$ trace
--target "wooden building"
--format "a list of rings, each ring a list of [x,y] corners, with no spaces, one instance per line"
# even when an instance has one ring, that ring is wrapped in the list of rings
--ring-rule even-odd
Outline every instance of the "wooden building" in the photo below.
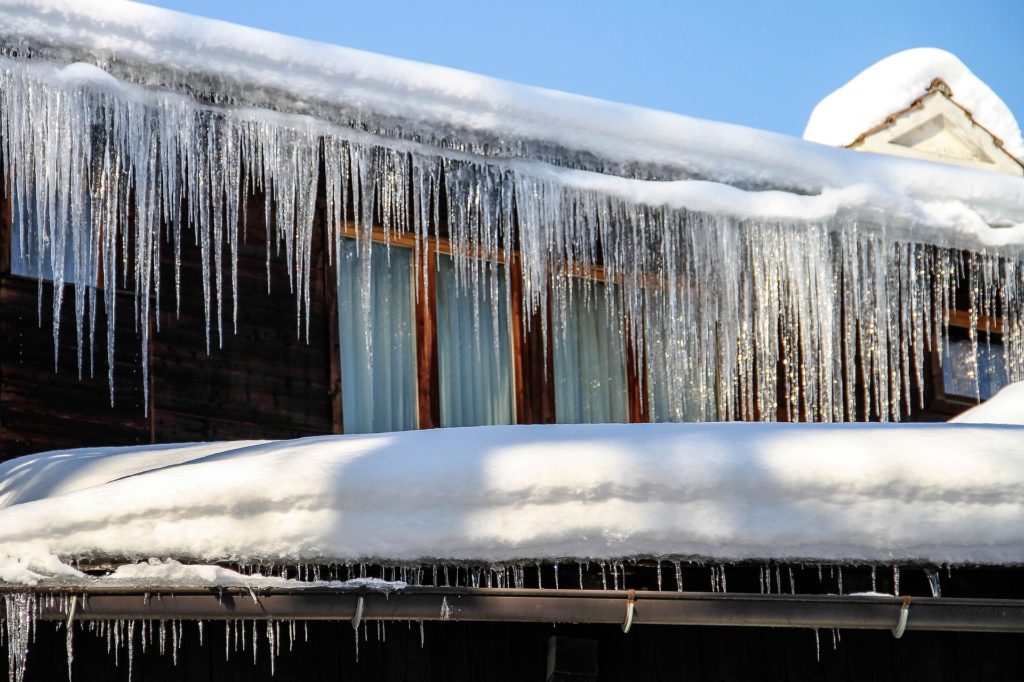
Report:
[[[482,425],[705,420],[821,421],[944,420],[1024,376],[1024,258],[1019,239],[987,240],[1001,228],[1024,222],[1021,178],[904,159],[867,158],[766,133],[564,96],[430,67],[232,28],[199,51],[185,17],[140,5],[121,16],[25,1],[0,10],[0,130],[4,193],[0,209],[0,461],[35,452],[82,447],[307,436]],[[265,679],[273,659],[281,679],[821,679],[1020,678],[1019,635],[916,631],[898,644],[887,631],[842,633],[817,628],[829,615],[794,621],[804,629],[718,629],[705,625],[645,625],[628,640],[609,617],[560,616],[557,629],[517,615],[487,623],[429,623],[421,641],[422,613],[409,612],[381,630],[350,628],[351,593],[310,605],[310,642],[271,658],[253,648],[255,668],[222,661],[233,634],[211,626],[211,647],[199,649],[196,611],[167,612],[159,624],[187,621],[180,662],[136,651],[134,674],[149,679]],[[1020,600],[1015,568],[965,570],[953,598]],[[102,655],[105,640],[125,636],[114,623],[77,651],[74,678],[126,676]],[[639,560],[628,567],[631,587],[660,587],[661,567]],[[927,572],[910,566],[906,583],[878,589],[929,598]],[[729,578],[740,592],[756,592],[762,566],[740,563]],[[65,660],[34,655],[27,680],[64,675]],[[458,583],[429,598],[487,600]],[[40,628],[38,649],[63,649],[64,634]],[[862,592],[877,588],[864,567],[847,573]],[[957,216],[933,210],[936,194],[960,202]],[[967,212],[984,225],[971,233],[959,221]],[[836,592],[819,570],[817,593]],[[715,568],[694,566],[695,583]]]

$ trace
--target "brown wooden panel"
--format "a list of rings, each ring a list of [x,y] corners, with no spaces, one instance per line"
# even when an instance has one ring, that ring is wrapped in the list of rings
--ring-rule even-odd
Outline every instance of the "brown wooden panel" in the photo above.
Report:
[[[97,317],[95,360],[95,376],[88,376],[88,349],[84,350],[84,378],[78,379],[73,288],[67,286],[61,313],[61,332],[58,350],[59,371],[54,371],[52,328],[52,285],[44,282],[41,320],[37,312],[39,286],[35,280],[17,277],[0,278],[0,459],[42,450],[100,445],[120,445],[150,442],[150,435],[143,400],[140,340],[134,329],[133,296],[120,293],[117,298],[118,313],[115,335],[115,405],[111,407],[106,368],[106,321],[101,302]]]
[[[238,272],[238,334],[232,331],[228,251],[225,244],[223,320],[224,339],[218,339],[215,318],[211,326],[211,350],[207,355],[200,251],[188,230],[183,238],[182,251],[180,316],[175,312],[173,248],[162,249],[161,275],[166,286],[160,302],[160,331],[154,336],[152,370],[157,391],[154,396],[154,437],[157,442],[246,438],[281,438],[328,433],[334,430],[329,328],[323,254],[323,234],[316,230],[311,278],[309,337],[305,335],[305,323],[297,330],[295,293],[289,290],[286,263],[272,244],[269,294],[267,290],[265,213],[260,198],[248,205],[245,243],[239,243]],[[210,311],[216,316],[216,301]]]
[[[514,256],[511,265],[511,311],[513,364],[517,420],[518,424],[550,424],[555,422],[554,374],[552,348],[549,343],[545,349],[540,312],[529,313],[529,330],[525,329],[523,319],[526,314],[522,305],[522,272],[519,256]],[[550,305],[548,311],[548,329],[550,329]]]
[[[3,195],[0,199],[0,275],[8,274],[10,270],[10,265],[12,250],[13,221],[12,216],[12,198],[10,183],[8,179],[0,177],[0,183],[4,188]]]
[[[436,253],[432,241],[427,246],[426,275],[421,271],[422,257],[418,250],[414,255],[418,266],[414,270],[416,277],[417,297],[415,315],[416,321],[419,428],[433,428],[441,426],[440,409],[438,346],[437,337],[435,275]]]

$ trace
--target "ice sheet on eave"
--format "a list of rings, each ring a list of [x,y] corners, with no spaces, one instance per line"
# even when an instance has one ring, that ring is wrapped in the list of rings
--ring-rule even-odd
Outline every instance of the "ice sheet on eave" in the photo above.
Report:
[[[0,464],[0,566],[60,575],[58,557],[291,563],[314,562],[494,562],[622,559],[641,557],[722,561],[769,560],[841,563],[1024,564],[1024,427],[1017,425],[947,424],[784,424],[706,423],[672,424],[478,427],[357,436],[332,436],[263,443],[226,443],[52,452]]]
[[[992,89],[972,72],[953,54],[937,48],[916,48],[899,52],[883,59],[865,70],[822,100],[812,112],[803,135],[805,139],[830,145],[843,146],[853,143],[858,136],[885,121],[889,116],[904,110],[925,94],[934,78],[941,79],[951,88],[954,100],[967,109],[975,120],[1002,141],[1006,150],[1018,159],[1024,158],[1024,142],[1019,125],[1009,108]]]
[[[779,189],[801,195],[858,187],[869,203],[886,205],[893,198],[926,204],[927,222],[967,223],[1007,226],[1024,223],[1024,180],[913,160],[874,158],[820,146],[782,135],[510,83],[462,71],[327,45],[129,2],[109,3],[94,0],[72,4],[57,0],[0,0],[0,34],[8,48],[21,45],[70,60],[97,63],[123,79],[149,86],[178,87],[204,82],[220,99],[337,119],[338,115],[365,128],[381,122],[381,132],[458,146],[486,155],[552,160],[558,165],[644,178],[708,180],[747,189]],[[628,193],[652,193],[648,188],[630,186]]]

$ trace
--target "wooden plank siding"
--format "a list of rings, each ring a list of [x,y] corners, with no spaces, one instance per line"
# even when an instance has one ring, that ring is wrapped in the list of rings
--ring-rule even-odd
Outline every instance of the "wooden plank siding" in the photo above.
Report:
[[[2,276],[0,280],[0,442],[0,459],[43,450],[91,445],[125,445],[151,442],[151,432],[143,401],[140,342],[135,330],[131,294],[118,294],[115,336],[115,402],[111,407],[106,367],[107,320],[100,307],[97,318],[94,376],[88,374],[88,348],[85,353],[83,378],[78,378],[73,288],[67,285],[61,313],[61,332],[58,350],[59,371],[54,372],[54,349],[52,335],[52,284],[42,283],[42,318],[37,313],[39,285],[33,278]]]
[[[181,267],[182,295],[180,316],[176,315],[173,286],[167,286],[160,299],[160,331],[154,337],[151,369],[154,385],[154,442],[259,438],[285,438],[332,433],[335,429],[335,393],[332,375],[330,327],[332,318],[329,314],[322,230],[315,231],[310,289],[309,338],[305,338],[304,322],[298,319],[295,293],[289,289],[286,261],[281,257],[270,257],[270,290],[268,294],[266,265],[267,233],[262,198],[255,198],[246,209],[245,241],[240,240],[238,259],[238,334],[232,331],[229,267],[224,272],[223,342],[219,340],[215,322],[211,324],[211,350],[207,355],[201,271],[202,263],[199,247],[187,239],[182,246]],[[163,283],[174,283],[173,254],[170,248],[161,250]]]

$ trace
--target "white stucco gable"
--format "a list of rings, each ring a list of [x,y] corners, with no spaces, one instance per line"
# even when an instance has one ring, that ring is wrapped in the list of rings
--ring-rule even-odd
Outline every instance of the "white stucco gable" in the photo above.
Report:
[[[956,164],[976,168],[1024,176],[1024,166],[1003,148],[1002,141],[975,120],[969,111],[956,102],[954,93],[942,79],[935,79],[925,94],[906,109],[891,115],[874,127],[864,132],[848,146],[860,150]]]

